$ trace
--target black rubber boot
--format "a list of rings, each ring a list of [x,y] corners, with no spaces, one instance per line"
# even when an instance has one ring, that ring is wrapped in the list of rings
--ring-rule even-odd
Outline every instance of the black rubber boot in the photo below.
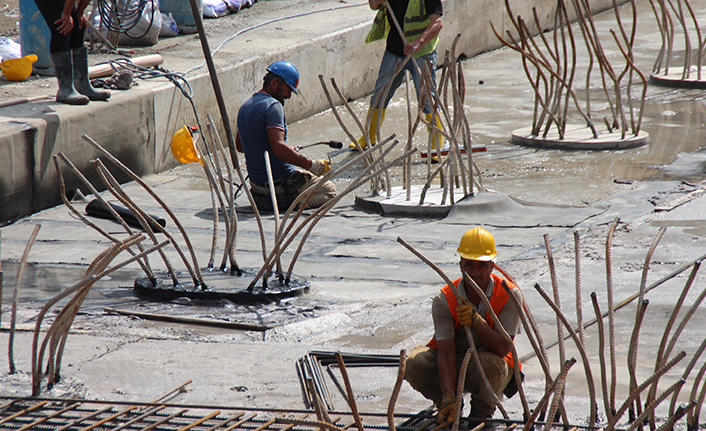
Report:
[[[63,103],[74,105],[84,105],[89,103],[89,98],[77,92],[73,83],[73,73],[72,56],[71,51],[63,51],[61,52],[51,53],[51,56],[59,86],[59,89],[56,96],[56,102]]]
[[[71,50],[73,62],[73,76],[74,86],[79,93],[86,96],[93,101],[99,101],[106,100],[111,97],[111,93],[109,91],[97,90],[92,86],[89,80],[88,74],[87,51],[85,47],[75,48]]]

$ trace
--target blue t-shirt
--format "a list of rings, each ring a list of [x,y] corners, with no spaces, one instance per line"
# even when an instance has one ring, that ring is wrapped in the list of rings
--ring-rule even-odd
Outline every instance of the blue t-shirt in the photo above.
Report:
[[[278,181],[295,171],[295,167],[274,155],[271,149],[266,129],[275,128],[285,131],[285,142],[287,135],[287,127],[283,107],[280,102],[265,92],[260,91],[242,104],[238,112],[237,125],[242,147],[246,158],[246,165],[250,181],[259,184],[264,184],[268,182],[264,155],[265,151],[269,152],[272,172],[274,181]]]

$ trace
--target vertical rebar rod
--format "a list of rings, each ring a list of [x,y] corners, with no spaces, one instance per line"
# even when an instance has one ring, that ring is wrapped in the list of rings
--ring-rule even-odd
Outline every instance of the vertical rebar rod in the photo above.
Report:
[[[91,144],[94,148],[98,149],[101,153],[142,187],[167,213],[172,220],[182,236],[190,253],[193,264],[196,277],[201,286],[205,286],[195,253],[188,236],[183,226],[179,221],[177,217],[161,198],[153,191],[151,187],[118,159],[87,135],[83,133],[82,138]]]
[[[17,308],[19,299],[19,292],[22,278],[29,254],[31,248],[35,241],[39,231],[41,229],[41,225],[37,224],[34,228],[26,245],[18,267],[18,269],[13,288],[13,293],[9,339],[8,344],[8,352],[9,374],[14,374],[16,371],[14,360],[14,340],[16,321]]]
[[[597,296],[594,291],[590,295],[595,313],[598,330],[599,343],[598,352],[601,380],[601,385],[603,397],[603,402],[606,416],[606,420],[611,421],[612,413],[610,406],[607,379],[608,381],[608,374],[606,370],[605,351],[605,335],[603,317],[597,300]]]
[[[553,294],[554,303],[561,309],[559,290],[554,259],[548,234],[544,234],[543,236],[547,258],[549,268]],[[556,318],[556,324],[557,338],[559,341],[559,357],[560,363],[564,364],[566,362],[564,345],[563,344],[563,333],[562,324],[557,313]]]
[[[537,283],[534,286],[541,296],[559,317],[569,333],[577,347],[581,355],[584,369],[586,376],[587,385],[589,390],[590,406],[589,405],[590,412],[589,427],[593,428],[596,421],[596,406],[595,385],[588,357],[585,350],[581,344],[578,336],[564,316],[560,309],[543,290]]]
[[[335,356],[337,362],[343,379],[348,397],[348,403],[355,421],[356,426],[359,431],[365,431],[362,423],[361,418],[358,412],[357,406],[351,384],[348,376],[346,367],[340,352],[335,352],[334,356]]]
[[[609,229],[606,242],[606,267],[607,289],[608,311],[608,319],[610,358],[610,390],[609,394],[610,400],[610,415],[615,411],[615,399],[617,380],[617,374],[615,344],[615,326],[613,308],[613,293],[612,270],[612,257],[611,252],[613,235],[620,219],[616,218],[612,223]]]
[[[394,412],[397,399],[405,375],[406,367],[407,351],[403,349],[400,352],[400,357],[398,369],[397,378],[388,404],[387,415],[388,431],[395,431],[396,427],[394,421]]]
[[[276,193],[271,166],[269,151],[263,152],[265,164],[266,172],[269,186],[270,196],[272,202],[274,214],[275,232],[274,241],[278,242],[277,234],[280,230],[280,217]],[[281,260],[277,258],[277,272],[281,283],[283,275]],[[264,278],[268,278],[266,274]]]
[[[581,264],[580,241],[580,236],[578,231],[573,231],[574,241],[575,272],[575,288],[576,302],[577,324],[578,333],[582,344],[585,346],[585,341],[583,327],[582,297],[581,274]]]
[[[618,421],[640,393],[656,381],[673,367],[687,355],[683,350],[671,360],[665,364],[654,373],[632,392],[613,416],[611,420],[605,428],[605,431],[613,431]]]

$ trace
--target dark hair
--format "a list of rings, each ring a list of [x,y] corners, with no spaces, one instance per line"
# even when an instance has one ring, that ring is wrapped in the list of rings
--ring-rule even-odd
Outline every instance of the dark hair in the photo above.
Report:
[[[269,85],[271,81],[276,79],[280,81],[281,83],[286,84],[286,82],[278,75],[274,73],[270,72],[269,72],[264,76],[263,81],[263,88],[268,86]]]

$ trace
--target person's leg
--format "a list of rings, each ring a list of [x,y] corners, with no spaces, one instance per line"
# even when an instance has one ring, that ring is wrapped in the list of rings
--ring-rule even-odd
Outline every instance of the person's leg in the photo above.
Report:
[[[432,85],[431,89],[432,94],[436,94],[436,76],[435,78],[436,71],[437,53],[435,51],[427,55],[420,57],[415,61],[424,74],[424,69],[429,69],[431,73]],[[422,91],[421,85],[422,81],[421,77],[417,72],[417,68],[412,65],[407,65],[408,70],[410,70],[415,87],[418,99],[419,101],[421,99]],[[432,106],[433,100],[426,96],[423,111],[426,115],[432,112]]]
[[[471,393],[471,412],[470,416],[476,418],[491,418],[496,408],[492,397],[487,392],[474,362],[473,359],[469,364],[464,388]],[[478,350],[478,356],[490,384],[495,394],[499,396],[512,377],[512,373],[506,361],[501,357],[486,349],[482,348]]]
[[[320,188],[316,191],[307,205],[307,208],[317,208],[336,196],[337,192],[335,186],[332,182],[327,180],[322,183]],[[303,186],[298,189],[298,193],[303,193],[308,188],[313,185],[317,184],[321,181],[322,177],[315,177],[309,173],[305,173],[307,181]]]
[[[88,97],[91,100],[107,100],[111,95],[110,91],[100,90],[96,90],[90,83],[88,71],[88,62],[87,51],[84,45],[84,40],[85,28],[79,28],[76,24],[69,36],[70,38],[69,43],[72,55],[73,73],[73,83],[76,90],[81,94]],[[74,12],[72,15],[75,22],[79,22],[80,17]]]
[[[386,84],[392,76],[399,57],[385,50],[378,73],[372,96],[370,100],[370,106],[366,117],[363,121],[365,125],[369,116],[371,119],[369,133],[369,139],[372,145],[377,142],[377,131],[378,121],[381,125],[384,119],[385,111],[390,100],[396,89],[401,83],[402,75],[398,73],[399,78],[396,87],[394,80],[385,100],[381,99]],[[365,150],[366,144],[365,136],[361,136],[358,140],[359,146]],[[351,143],[348,148],[356,148],[355,144]]]
[[[52,0],[35,0],[36,5],[46,22],[51,32],[50,49],[50,53],[59,85],[59,89],[56,96],[56,102],[78,105],[82,105],[88,103],[89,99],[76,91],[73,84],[73,69],[72,54],[70,48],[72,33],[65,35],[59,33],[58,28],[55,22],[61,18],[61,14],[63,7],[63,2]]]
[[[73,65],[73,81],[75,89],[81,94],[88,97],[91,100],[106,100],[111,97],[111,92],[104,90],[97,90],[91,85],[89,77],[87,51],[85,47],[82,45],[79,47],[71,49]]]
[[[437,128],[442,129],[442,124],[439,117],[440,113],[437,113],[436,117],[432,118],[432,111],[433,95],[437,93],[435,92],[436,84],[435,73],[436,67],[437,55],[436,50],[430,54],[423,56],[416,60],[419,67],[422,71],[426,69],[430,70],[432,83],[431,89],[432,97],[426,91],[422,91],[422,81],[415,68],[412,75],[418,100],[422,99],[422,93],[426,94],[423,110],[426,120],[435,124]],[[431,148],[441,150],[444,145],[444,136],[435,132],[432,136]],[[438,162],[439,158],[435,156],[431,160]],[[426,130],[430,130],[429,125]]]
[[[436,406],[440,405],[443,395],[440,387],[437,360],[438,349],[431,349],[426,346],[418,346],[411,350],[406,361],[405,372],[405,378],[412,387],[428,399],[434,402]]]

